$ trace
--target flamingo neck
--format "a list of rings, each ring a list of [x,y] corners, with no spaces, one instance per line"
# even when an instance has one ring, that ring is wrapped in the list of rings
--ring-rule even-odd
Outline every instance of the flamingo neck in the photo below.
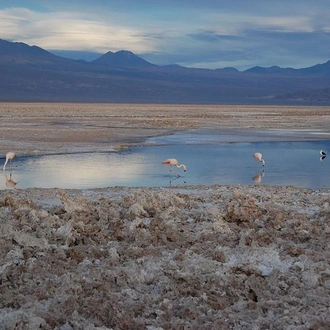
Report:
[[[179,168],[183,167],[184,171],[186,171],[186,166],[183,164],[179,164],[181,165],[176,165],[177,168]]]

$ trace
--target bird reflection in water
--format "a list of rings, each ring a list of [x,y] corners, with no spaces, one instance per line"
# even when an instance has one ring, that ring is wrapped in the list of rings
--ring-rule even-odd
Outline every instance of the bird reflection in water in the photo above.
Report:
[[[15,182],[12,177],[12,173],[11,172],[8,179],[7,173],[5,173],[6,185],[9,188],[15,188],[16,186],[19,182]]]
[[[320,161],[323,161],[326,157],[326,152],[322,150],[320,152]]]
[[[261,183],[263,179],[264,175],[265,177],[265,172],[263,171],[256,174],[256,175],[252,177],[252,180],[256,183]]]
[[[186,182],[183,177],[180,177],[182,176],[178,174],[175,176],[171,176],[170,174],[169,179],[169,184],[171,187],[174,182],[175,184],[176,185],[181,185],[179,184],[186,185]]]

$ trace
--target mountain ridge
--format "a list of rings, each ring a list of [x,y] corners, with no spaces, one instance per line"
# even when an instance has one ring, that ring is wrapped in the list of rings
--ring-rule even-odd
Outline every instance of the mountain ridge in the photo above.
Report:
[[[93,61],[75,60],[55,55],[37,46],[32,46],[19,42],[12,42],[0,39],[0,101],[33,101],[112,102],[175,103],[235,103],[250,104],[254,103],[263,104],[330,104],[330,96],[325,93],[330,87],[330,61],[305,68],[296,69],[290,68],[282,68],[277,66],[265,67],[258,66],[242,71],[230,67],[215,69],[189,68],[175,64],[163,66],[156,65],[144,60],[130,51],[124,50],[113,52],[109,51]]]

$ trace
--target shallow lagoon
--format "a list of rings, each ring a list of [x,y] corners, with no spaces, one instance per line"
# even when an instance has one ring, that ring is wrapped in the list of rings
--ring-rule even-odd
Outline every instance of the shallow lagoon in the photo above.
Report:
[[[0,182],[0,189],[6,189],[11,186],[15,186],[14,182],[18,182],[15,188],[27,188],[31,187],[46,188],[75,188],[82,189],[115,186],[129,186],[164,187],[181,185],[218,184],[226,185],[241,184],[288,185],[305,188],[330,188],[330,155],[321,162],[319,150],[330,150],[330,141],[302,141],[298,139],[290,142],[280,141],[276,134],[264,136],[263,132],[247,139],[244,133],[235,135],[215,134],[211,131],[198,130],[180,133],[148,139],[142,145],[118,152],[96,153],[79,153],[22,157],[17,157],[3,174],[3,178]],[[170,172],[170,166],[160,164],[165,158],[176,158],[187,166],[187,173],[181,169],[173,168]],[[252,154],[257,151],[262,152],[266,162],[265,166],[253,159]]]

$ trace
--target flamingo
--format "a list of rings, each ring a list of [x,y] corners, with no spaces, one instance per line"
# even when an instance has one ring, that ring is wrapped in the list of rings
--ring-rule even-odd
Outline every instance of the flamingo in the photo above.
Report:
[[[253,154],[253,157],[258,161],[262,162],[263,166],[265,166],[265,161],[262,157],[262,154],[259,152],[257,152]]]
[[[9,162],[16,157],[16,153],[14,152],[7,152],[6,156],[6,160],[4,164],[3,169],[4,171],[6,168],[6,166],[8,162],[9,160]]]
[[[179,165],[178,160],[173,158],[169,158],[171,159],[167,159],[162,162],[162,164],[164,164],[172,166],[177,166],[175,167],[180,168],[182,167],[185,173],[186,169],[187,171],[186,165],[182,164]]]

